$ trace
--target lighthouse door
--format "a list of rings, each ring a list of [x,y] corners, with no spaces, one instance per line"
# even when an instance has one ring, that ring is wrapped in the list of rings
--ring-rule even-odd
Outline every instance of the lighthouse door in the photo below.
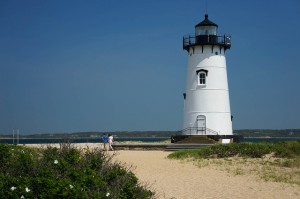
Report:
[[[206,134],[206,119],[205,115],[199,115],[198,114],[196,123],[197,125],[197,134],[204,135]]]

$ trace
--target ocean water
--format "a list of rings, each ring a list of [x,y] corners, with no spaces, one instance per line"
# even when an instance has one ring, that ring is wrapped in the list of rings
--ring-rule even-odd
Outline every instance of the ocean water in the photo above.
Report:
[[[16,139],[0,139],[0,143],[15,144],[19,143],[20,144],[45,144],[50,143],[48,144],[58,143],[62,143],[68,141],[72,143],[99,143],[101,142],[101,138],[73,138],[66,140],[67,139],[57,138],[51,138],[47,139],[43,138],[44,139],[34,138],[29,139],[25,138],[23,138],[18,140]],[[288,138],[246,138],[248,137],[241,139],[240,142],[270,142],[287,141],[300,140],[300,137],[296,138],[286,137]],[[170,139],[169,137],[164,137],[154,138],[150,137],[152,138],[115,138],[114,141],[120,141],[118,142],[125,141],[135,141],[150,142],[148,143],[162,141]]]
[[[102,142],[101,139],[102,138],[72,138],[68,139],[56,138],[45,138],[41,139],[37,138],[23,138],[18,140],[16,139],[0,139],[0,143],[4,143],[11,144],[15,143],[15,144],[19,143],[20,144],[47,144],[47,143],[51,144],[56,143],[63,143],[67,141],[68,141],[71,143],[98,143]],[[156,142],[163,141],[171,138],[167,137],[163,138],[154,138],[150,137],[152,138],[114,138],[114,141],[120,141],[118,142],[125,141],[133,141],[152,142]]]

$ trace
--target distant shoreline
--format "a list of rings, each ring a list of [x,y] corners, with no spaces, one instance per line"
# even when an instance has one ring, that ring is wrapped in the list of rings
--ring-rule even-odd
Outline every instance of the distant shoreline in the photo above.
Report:
[[[23,137],[19,137],[19,139],[96,139],[101,138],[101,136],[97,137],[25,137],[21,136]],[[122,137],[116,136],[115,139],[157,139],[170,139],[170,137]],[[299,138],[300,140],[300,136],[294,137],[282,137],[264,136],[254,136],[256,137],[249,136],[245,136],[242,138],[262,138],[260,139],[267,138],[265,139],[271,138],[288,139]],[[0,139],[12,139],[12,137],[0,137]],[[18,139],[16,136],[14,139]]]
[[[256,139],[254,138],[266,139],[271,138],[278,139],[276,138],[281,139],[290,139],[299,138],[300,140],[300,136],[298,137],[279,137],[265,136],[260,136],[262,137],[258,136],[256,137],[242,137],[245,138],[252,138]]]
[[[29,137],[11,138],[6,137],[4,138],[0,138],[0,143],[5,144],[42,144],[65,143],[102,143],[102,141],[100,137],[94,138],[96,137],[90,137],[74,138],[70,137],[46,138],[27,138]],[[131,142],[140,143],[170,143],[171,145],[171,138],[169,137],[115,137],[114,142],[117,143],[127,143]],[[300,141],[300,137],[269,137],[264,136],[260,137],[241,137],[238,142],[242,143],[245,142],[267,142],[290,141]]]
[[[97,137],[19,137],[19,139],[101,139],[101,136]],[[155,138],[160,139],[170,139],[170,137],[121,137],[117,136],[113,138],[115,139],[119,139],[117,138],[126,139],[133,139],[131,138],[138,139],[157,139]],[[0,139],[12,139],[12,137],[0,137]],[[13,139],[17,139],[16,137]]]

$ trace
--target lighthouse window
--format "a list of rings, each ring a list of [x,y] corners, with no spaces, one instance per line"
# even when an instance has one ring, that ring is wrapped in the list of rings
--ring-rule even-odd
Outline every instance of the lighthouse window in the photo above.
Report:
[[[206,74],[204,72],[200,72],[199,74],[198,72],[198,85],[205,85],[206,83]]]
[[[206,78],[208,75],[208,70],[202,69],[197,70],[196,72],[198,79],[198,85],[206,85]]]
[[[217,28],[214,26],[203,26],[199,27],[196,27],[196,35],[217,35]]]

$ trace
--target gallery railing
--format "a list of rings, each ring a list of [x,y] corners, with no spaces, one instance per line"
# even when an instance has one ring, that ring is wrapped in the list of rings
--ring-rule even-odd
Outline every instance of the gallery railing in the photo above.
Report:
[[[225,50],[230,48],[231,46],[231,36],[229,35],[217,36],[219,35],[196,35],[198,36],[192,35],[185,35],[183,38],[183,49],[188,50],[189,50],[190,47],[198,45],[217,45],[222,46],[226,49]]]

